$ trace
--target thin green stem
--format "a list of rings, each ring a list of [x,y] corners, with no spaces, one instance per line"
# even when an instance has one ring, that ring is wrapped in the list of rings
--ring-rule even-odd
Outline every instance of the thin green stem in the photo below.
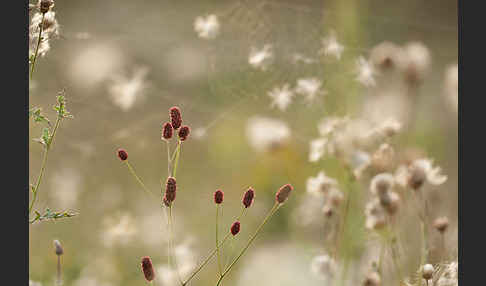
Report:
[[[56,282],[57,286],[61,286],[62,285],[61,268],[61,257],[60,255],[56,256],[58,257],[57,262],[57,278]]]
[[[164,140],[166,141],[167,151],[167,158],[168,164],[167,168],[168,172],[168,176],[170,176],[170,167],[171,163],[170,148],[170,144],[168,140]]]
[[[48,142],[45,143],[43,158],[42,160],[41,167],[36,184],[32,190],[32,199],[29,208],[29,218],[34,205],[37,199],[38,190],[40,185],[47,166],[47,161],[50,148],[51,147],[53,142],[62,118],[58,116],[54,127],[53,132]]]
[[[136,173],[134,169],[128,161],[129,160],[127,160],[123,162],[125,162],[130,172],[135,178],[145,192],[152,196],[155,196],[145,185],[138,175]]]
[[[245,246],[241,251],[239,254],[233,261],[220,276],[218,280],[216,285],[219,286],[223,279],[243,255],[257,236],[263,227],[273,215],[279,208],[282,204],[275,203],[274,205],[255,232],[250,238],[246,245]]]
[[[180,156],[181,148],[182,145],[180,140],[179,139],[177,146],[175,156],[175,161],[173,169],[173,175],[172,175],[175,179],[178,166]]]
[[[215,248],[206,258],[201,264],[182,284],[182,286],[183,286],[187,285],[189,281],[193,279],[204,267],[216,254],[217,252],[217,248]],[[219,243],[218,247],[222,247],[229,237],[230,237],[231,233],[229,231],[220,243]],[[235,219],[239,221],[245,213],[246,208],[242,208],[240,215]]]
[[[30,77],[32,80],[33,72],[34,74],[34,69],[37,57],[38,57],[38,53],[42,38],[42,34],[44,23],[45,13],[42,13],[42,17],[41,22],[39,28],[39,32],[37,44],[32,62],[31,67],[31,72]]]
[[[216,207],[216,229],[215,233],[216,241],[217,259],[219,274],[220,275],[222,274],[222,270],[221,263],[220,253],[218,239],[218,228],[219,214],[220,204],[217,204]]]
[[[181,285],[184,285],[180,275],[176,257],[174,252],[172,248],[172,232],[173,234],[172,226],[173,222],[172,213],[172,205],[170,206],[169,207],[168,223],[169,233],[169,253],[168,257],[169,261],[169,265],[170,267],[170,262],[171,252],[173,256],[173,262],[176,273],[179,281]]]

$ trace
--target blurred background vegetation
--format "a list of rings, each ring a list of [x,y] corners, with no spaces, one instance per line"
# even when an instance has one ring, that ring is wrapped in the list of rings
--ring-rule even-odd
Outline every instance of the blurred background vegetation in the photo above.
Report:
[[[440,187],[440,213],[449,217],[455,225],[457,220],[457,115],[449,111],[442,97],[445,67],[458,61],[457,4],[456,0],[408,1],[362,0],[238,1],[123,1],[105,0],[65,1],[57,0],[55,10],[61,29],[61,38],[52,41],[49,53],[38,61],[34,78],[30,85],[30,105],[41,106],[53,119],[55,115],[51,107],[59,90],[66,88],[68,107],[75,119],[63,122],[51,151],[45,179],[40,189],[37,209],[70,209],[79,212],[78,216],[60,221],[36,223],[30,227],[30,279],[49,285],[54,281],[56,260],[52,240],[59,239],[64,245],[63,267],[65,285],[145,285],[139,266],[141,256],[150,255],[157,267],[166,263],[167,239],[165,220],[159,205],[145,195],[114,153],[121,146],[128,151],[130,161],[149,188],[158,192],[166,176],[166,145],[160,138],[160,125],[168,119],[168,108],[174,105],[181,107],[185,124],[190,125],[193,132],[183,149],[178,175],[179,188],[175,212],[176,244],[187,245],[194,261],[200,261],[214,245],[214,206],[211,195],[218,187],[225,191],[223,228],[229,225],[240,210],[241,196],[249,185],[257,191],[255,204],[242,223],[242,231],[233,246],[236,252],[273,204],[275,190],[284,183],[292,183],[296,189],[291,198],[272,220],[233,273],[225,280],[227,285],[319,285],[319,280],[309,275],[310,259],[321,250],[322,228],[304,227],[294,215],[305,195],[306,179],[323,169],[331,175],[340,178],[342,173],[337,162],[328,159],[317,164],[308,162],[309,141],[317,136],[317,122],[326,115],[354,113],[365,96],[372,96],[373,89],[365,89],[356,82],[352,73],[355,59],[375,45],[385,40],[401,44],[411,41],[421,41],[431,50],[432,60],[431,71],[420,91],[416,112],[417,126],[411,133],[399,138],[401,146],[420,149],[435,160],[449,177],[448,183]],[[271,108],[267,91],[274,86],[293,82],[301,76],[315,76],[322,79],[329,94],[316,104],[309,106],[296,99],[285,112]],[[292,134],[286,145],[271,152],[262,153],[253,150],[246,136],[247,119],[253,116],[264,116],[284,120],[289,126]],[[300,66],[290,63],[286,55],[295,52],[310,56],[319,49],[320,39],[334,29],[339,40],[346,48],[341,61]],[[269,72],[256,72],[247,65],[247,57],[252,46],[260,47],[267,43],[274,44],[277,59]],[[193,27],[195,17],[213,13],[220,15],[221,33],[215,40],[198,39]],[[30,142],[30,181],[34,180],[39,170],[42,147],[35,142]],[[192,285],[212,285],[217,275],[214,263],[199,275]],[[138,79],[120,89],[138,89],[136,95],[116,99],[116,83],[130,82],[132,78]],[[30,124],[30,138],[38,137],[40,127]]]

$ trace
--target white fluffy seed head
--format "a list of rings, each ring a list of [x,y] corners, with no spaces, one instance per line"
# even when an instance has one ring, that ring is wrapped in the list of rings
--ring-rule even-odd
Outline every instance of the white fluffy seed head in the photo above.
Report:
[[[422,277],[426,280],[428,280],[432,278],[433,277],[434,269],[433,265],[429,264],[424,264],[422,270]]]

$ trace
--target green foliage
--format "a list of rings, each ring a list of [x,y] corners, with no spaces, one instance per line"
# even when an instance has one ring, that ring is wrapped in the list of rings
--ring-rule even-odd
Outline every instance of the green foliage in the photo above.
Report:
[[[43,215],[37,211],[34,211],[35,215],[35,216],[30,222],[31,225],[37,221],[50,220],[55,220],[63,218],[69,218],[74,216],[78,214],[77,213],[66,211],[52,211],[51,209],[47,208],[46,209]]]
[[[57,97],[57,105],[54,106],[54,109],[57,113],[59,118],[70,118],[74,117],[69,113],[71,112],[67,111],[66,106],[65,92],[66,91],[62,90]]]
[[[29,111],[29,119],[32,118],[33,118],[34,122],[41,123],[45,123],[49,125],[49,126],[51,125],[49,120],[48,119],[45,115],[41,114],[41,108],[37,107],[32,107]]]

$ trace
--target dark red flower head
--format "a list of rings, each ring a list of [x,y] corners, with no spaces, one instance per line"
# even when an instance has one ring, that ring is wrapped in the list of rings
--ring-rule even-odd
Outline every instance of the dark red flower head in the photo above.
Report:
[[[224,195],[223,191],[222,191],[218,189],[214,194],[214,200],[216,204],[221,204],[223,201]]]
[[[182,118],[180,109],[178,107],[174,106],[175,107],[171,107],[169,111],[170,111],[170,115],[172,127],[177,130],[182,124]]]
[[[234,236],[238,234],[240,230],[240,223],[239,221],[235,221],[232,225],[230,231],[231,229],[231,234]]]
[[[121,161],[123,161],[127,160],[128,156],[127,151],[121,148],[117,150],[117,154]]]
[[[164,199],[164,204],[169,204],[169,205],[175,200],[176,196],[176,192],[177,188],[176,183],[176,179],[172,177],[169,177],[167,180],[166,185],[166,189]]]
[[[179,131],[178,135],[181,141],[185,141],[189,135],[190,133],[190,127],[186,125],[184,126],[182,126]]]
[[[173,137],[173,128],[171,124],[172,123],[167,122],[163,124],[162,131],[162,138],[168,140]]]
[[[281,187],[276,194],[276,201],[280,204],[286,201],[290,194],[293,189],[293,188],[290,184],[286,184]]]
[[[143,257],[142,258],[141,263],[142,271],[147,281],[150,282],[155,279],[155,274],[151,259],[147,256]]]
[[[245,192],[242,202],[245,207],[246,208],[250,207],[253,201],[254,197],[254,191],[251,187]]]

